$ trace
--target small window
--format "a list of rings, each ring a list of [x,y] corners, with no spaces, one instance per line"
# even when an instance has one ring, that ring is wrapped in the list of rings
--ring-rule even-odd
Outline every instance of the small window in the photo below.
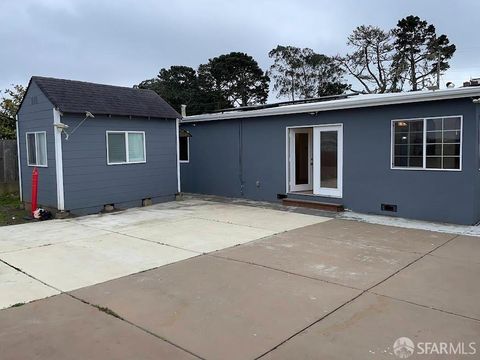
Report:
[[[443,117],[407,120],[401,120],[393,121],[392,148],[392,162],[393,168],[409,168],[447,170],[461,170],[461,162],[462,116],[453,116],[451,117]]]
[[[179,146],[180,152],[179,150],[180,161],[183,162],[189,162],[189,137],[183,136],[182,135],[179,139]]]
[[[146,162],[145,149],[145,133],[138,131],[107,131],[107,164],[110,165],[123,164],[138,163],[142,163]]]
[[[28,166],[32,166],[47,167],[47,151],[46,136],[46,132],[28,132],[26,135],[27,162]]]

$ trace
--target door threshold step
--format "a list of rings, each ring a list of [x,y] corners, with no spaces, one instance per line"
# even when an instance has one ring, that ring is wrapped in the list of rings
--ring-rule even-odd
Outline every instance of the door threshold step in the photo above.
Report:
[[[343,205],[339,204],[312,201],[308,200],[293,199],[289,198],[282,199],[282,204],[286,206],[290,206],[310,208],[334,212],[343,212],[344,210]]]

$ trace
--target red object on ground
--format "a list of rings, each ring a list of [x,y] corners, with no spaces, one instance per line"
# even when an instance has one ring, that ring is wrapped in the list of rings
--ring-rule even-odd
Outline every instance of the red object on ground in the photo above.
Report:
[[[32,214],[37,209],[37,205],[38,185],[38,171],[36,167],[33,169],[32,176],[32,183],[31,202],[31,210]]]

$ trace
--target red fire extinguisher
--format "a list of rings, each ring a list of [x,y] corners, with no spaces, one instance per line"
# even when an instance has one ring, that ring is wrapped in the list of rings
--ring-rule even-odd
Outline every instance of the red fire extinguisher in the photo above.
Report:
[[[37,209],[37,205],[38,185],[38,171],[36,167],[33,169],[32,176],[32,182],[31,201],[31,210],[33,216],[33,212]]]

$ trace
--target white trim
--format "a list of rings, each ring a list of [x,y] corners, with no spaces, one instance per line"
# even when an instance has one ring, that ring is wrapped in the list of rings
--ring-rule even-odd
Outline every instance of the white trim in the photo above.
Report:
[[[186,138],[187,140],[187,160],[179,160],[181,164],[182,163],[189,163],[190,155],[190,144],[189,146],[190,137],[187,136]],[[180,141],[180,138],[179,139]]]
[[[179,142],[180,144],[179,137],[179,127],[180,121],[177,117],[176,122],[176,147],[177,167],[177,192],[180,193],[181,191],[181,180],[180,175],[181,177],[180,168],[180,157]]]
[[[448,89],[429,91],[422,91],[399,93],[357,95],[344,99],[281,106],[273,108],[245,111],[233,111],[222,113],[208,114],[189,116],[182,119],[182,123],[187,123],[199,121],[208,121],[230,119],[259,117],[263,116],[280,115],[302,113],[313,113],[325,111],[366,107],[420,102],[427,101],[434,101],[459,98],[480,97],[480,87],[463,87],[465,88]]]
[[[18,169],[19,193],[20,201],[23,201],[23,197],[22,178],[22,167],[21,160],[20,143],[19,124],[18,125],[19,119],[17,114],[16,117],[16,135],[17,151],[17,155]],[[27,160],[28,162],[28,157]]]
[[[418,118],[396,119],[391,120],[391,124],[390,128],[391,134],[391,142],[390,165],[390,169],[393,170],[421,171],[434,171],[461,172],[463,165],[463,115],[448,115],[446,116],[434,116]],[[436,119],[438,118],[444,119],[447,118],[460,118],[460,142],[459,169],[428,168],[426,166],[426,159],[427,157],[426,152],[427,138],[426,140],[427,126],[427,119]],[[418,121],[423,120],[423,161],[422,159],[423,167],[402,167],[394,166],[394,123],[398,121]],[[443,153],[442,158],[443,160]]]
[[[145,131],[132,131],[128,130],[124,131],[110,130],[106,130],[106,143],[107,165],[121,165],[147,163],[146,154],[146,142]],[[115,134],[115,133],[120,134],[125,134],[125,141],[126,161],[124,162],[110,162],[109,159],[108,140],[108,136],[110,133]],[[129,161],[129,151],[128,134],[143,134],[144,160],[139,161]]]
[[[313,181],[314,187],[313,191],[315,195],[336,198],[342,198],[343,194],[343,123],[338,125],[327,125],[319,127],[315,127],[314,132],[314,179]],[[321,148],[320,134],[325,131],[337,131],[337,189],[321,187],[321,181],[320,177],[321,173],[320,169],[321,167]]]
[[[33,131],[29,132],[26,132],[25,135],[26,145],[27,165],[29,167],[40,167],[47,168],[48,166],[48,152],[47,140],[46,131]],[[29,155],[28,136],[30,134],[34,134],[35,136],[35,149],[36,161],[38,161],[38,147],[37,134],[39,134],[42,133],[45,135],[45,163],[44,165],[36,164],[31,164],[29,161]]]
[[[60,212],[65,210],[64,199],[64,188],[63,165],[62,137],[62,129],[56,126],[56,125],[61,123],[61,115],[60,111],[54,108],[53,111],[54,126],[53,126],[55,146],[55,160],[57,191],[57,208]]]

